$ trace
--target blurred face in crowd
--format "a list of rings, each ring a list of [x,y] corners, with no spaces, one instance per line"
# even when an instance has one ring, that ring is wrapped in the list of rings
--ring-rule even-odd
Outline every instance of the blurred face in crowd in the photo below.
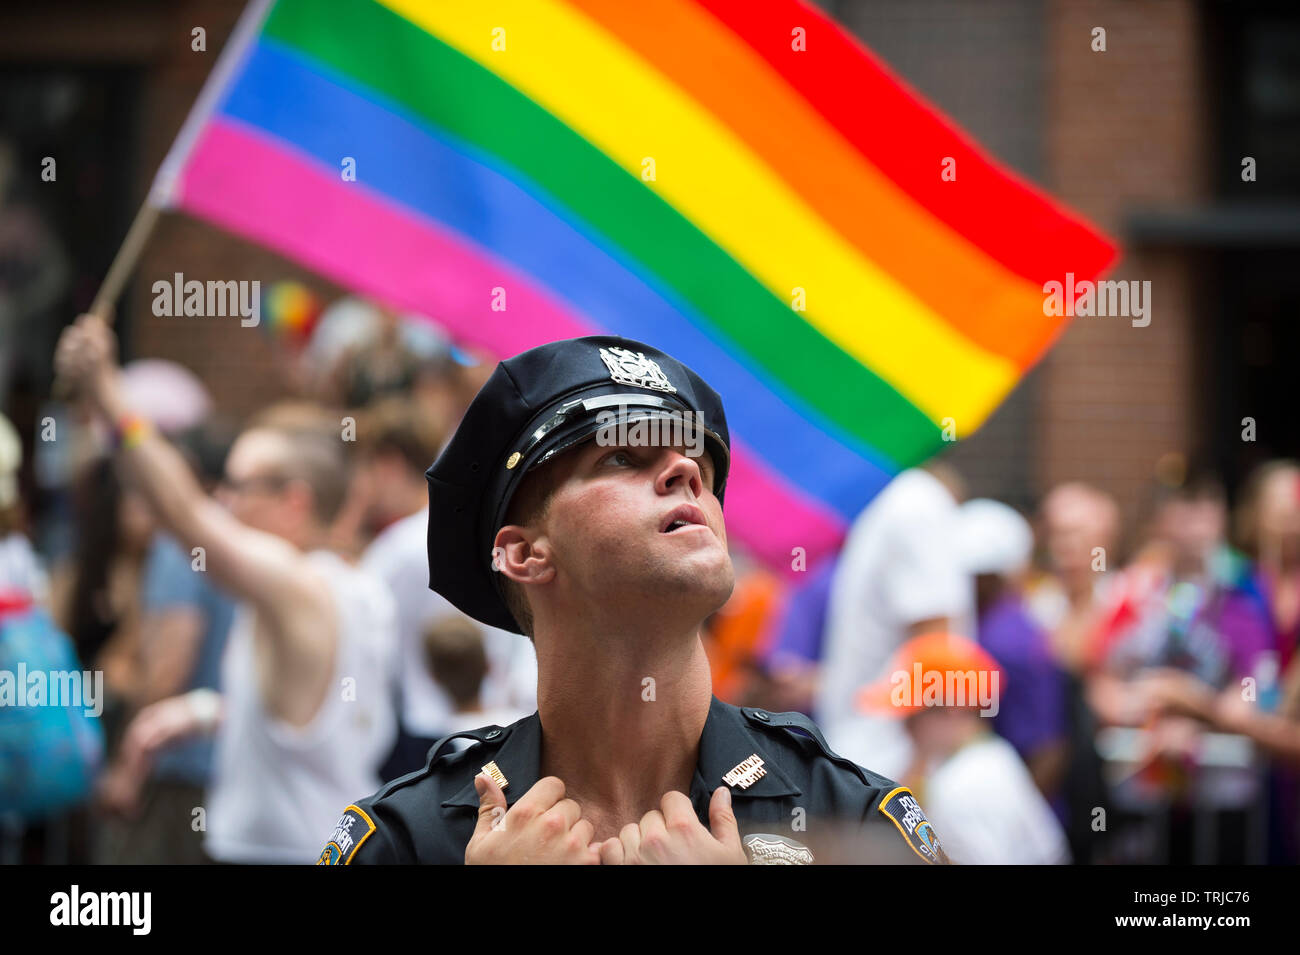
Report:
[[[1157,534],[1174,548],[1175,561],[1181,566],[1193,567],[1201,565],[1224,539],[1227,522],[1226,506],[1221,498],[1209,495],[1199,497],[1174,499],[1163,504],[1157,516]]]
[[[670,609],[676,615],[701,620],[724,604],[735,583],[721,505],[713,494],[714,466],[711,455],[687,456],[684,448],[603,446],[592,440],[543,466],[556,469],[545,478],[551,491],[548,504],[531,526],[536,545],[554,567],[554,597],[568,607],[603,603],[633,613]]]
[[[284,464],[289,448],[284,438],[272,431],[255,429],[244,432],[234,443],[227,458],[225,477],[218,491],[218,497],[239,521],[253,528],[295,541],[311,521],[311,491],[304,481],[286,478]]]
[[[417,377],[412,390],[411,398],[441,433],[449,435],[454,431],[468,406],[486,382],[495,366],[495,361],[485,356],[479,364],[466,366],[453,362],[438,370],[422,372]]]
[[[363,458],[355,472],[350,490],[353,495],[364,499],[363,509],[367,532],[376,533],[392,522],[411,513],[405,505],[406,495],[402,492],[409,483],[416,482],[423,491],[424,481],[423,474],[412,474],[410,466],[400,453],[384,450],[369,453]]]
[[[1044,502],[1043,515],[1047,549],[1053,568],[1066,577],[1091,573],[1094,547],[1102,547],[1109,551],[1113,549],[1116,524],[1113,506],[1105,495],[1080,485],[1068,485],[1055,489]]]
[[[980,716],[978,710],[970,707],[946,706],[923,708],[915,714],[907,717],[905,725],[918,754],[928,760],[942,760],[954,753],[975,734],[987,727],[980,724],[993,722]]]
[[[1284,468],[1270,475],[1260,489],[1258,508],[1258,536],[1262,552],[1268,552],[1288,562],[1295,562],[1300,556],[1300,471]]]

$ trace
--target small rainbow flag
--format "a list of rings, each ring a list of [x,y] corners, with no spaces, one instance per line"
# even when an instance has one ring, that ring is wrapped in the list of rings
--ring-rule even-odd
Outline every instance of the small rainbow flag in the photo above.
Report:
[[[942,448],[945,428],[961,438],[976,430],[1060,332],[1066,319],[1044,315],[1044,282],[1095,277],[1115,256],[1107,239],[999,166],[824,13],[793,0],[280,0],[249,7],[155,182],[153,199],[249,237],[394,308],[430,315],[461,339],[505,356],[548,340],[604,332],[646,340],[694,366],[725,398],[735,446],[727,509],[733,535],[775,566],[789,568],[796,547],[812,562],[837,547],[849,522],[896,473]]]

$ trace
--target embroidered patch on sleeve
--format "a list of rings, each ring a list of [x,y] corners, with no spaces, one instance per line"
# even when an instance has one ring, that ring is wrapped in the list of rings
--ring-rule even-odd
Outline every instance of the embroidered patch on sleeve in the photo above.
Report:
[[[360,847],[376,828],[369,816],[355,805],[350,805],[344,811],[331,838],[318,859],[317,865],[347,865]]]
[[[891,820],[917,855],[930,864],[950,864],[937,835],[910,789],[900,786],[890,791],[880,803],[879,811]]]

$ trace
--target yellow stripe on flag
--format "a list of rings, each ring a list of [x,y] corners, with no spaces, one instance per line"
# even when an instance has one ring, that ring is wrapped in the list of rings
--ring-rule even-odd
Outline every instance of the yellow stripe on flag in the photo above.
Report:
[[[722,123],[608,33],[570,7],[547,0],[380,0],[384,5],[488,69],[542,106],[639,179],[645,157],[654,160],[656,180],[646,183],[743,266],[777,298],[790,304],[794,288],[805,289],[807,311],[792,311],[791,321],[806,320],[835,344],[884,379],[937,423],[951,415],[962,434],[977,428],[1019,378],[1015,363],[976,346],[839,235]]]

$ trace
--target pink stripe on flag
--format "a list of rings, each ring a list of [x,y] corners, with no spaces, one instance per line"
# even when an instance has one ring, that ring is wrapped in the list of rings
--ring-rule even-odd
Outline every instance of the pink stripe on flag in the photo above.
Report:
[[[733,435],[731,469],[729,473],[725,501],[728,527],[749,550],[769,567],[791,578],[802,578],[802,574],[792,568],[794,547],[803,548],[808,569],[838,550],[846,530],[840,519],[775,473]]]
[[[230,121],[216,118],[202,134],[181,179],[179,205],[185,210],[277,250],[344,285],[391,306],[429,315],[459,339],[509,356],[551,340],[594,334],[592,328],[515,271],[471,249],[462,239],[353,182],[344,182],[336,170],[327,170]],[[493,288],[507,289],[508,312],[492,312]]]
[[[384,198],[356,182],[344,182],[338,174],[232,121],[216,118],[201,134],[180,179],[178,204],[182,209],[276,250],[343,285],[393,306],[430,316],[462,340],[506,357],[551,340],[605,333],[515,271],[438,224]],[[770,566],[791,572],[792,548],[803,547],[810,566],[837,547],[846,529],[838,517],[774,472],[740,441],[734,439],[727,495],[728,524],[738,539]],[[492,288],[507,288],[509,313],[491,311]]]

